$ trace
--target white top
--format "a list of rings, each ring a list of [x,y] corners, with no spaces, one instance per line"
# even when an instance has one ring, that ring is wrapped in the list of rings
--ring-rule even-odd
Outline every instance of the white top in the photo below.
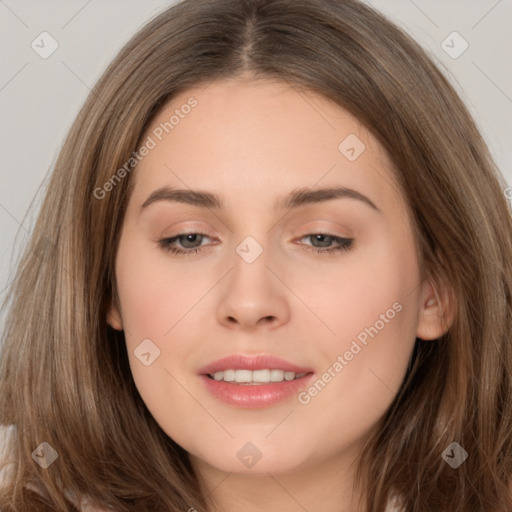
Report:
[[[15,432],[15,426],[6,426],[0,425],[0,486],[6,485],[9,478],[11,479],[14,460],[11,448],[13,444]],[[5,468],[1,466],[7,461],[8,465]]]
[[[15,433],[15,425],[6,426],[0,425],[0,465],[8,461],[8,465],[4,468],[0,467],[0,487],[4,486],[12,476],[12,469],[14,465],[14,455],[11,448],[13,446]],[[87,500],[82,500],[81,507],[82,512],[94,512],[98,509],[93,509],[92,506],[87,503]],[[387,512],[400,512],[394,500],[388,504]],[[37,490],[31,486],[32,489]]]

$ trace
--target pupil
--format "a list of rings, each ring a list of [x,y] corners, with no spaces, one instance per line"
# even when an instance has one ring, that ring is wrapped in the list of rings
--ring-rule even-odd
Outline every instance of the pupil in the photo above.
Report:
[[[322,242],[322,239],[327,239],[323,241],[328,243],[325,245],[329,245],[329,240],[331,237],[327,235],[319,234],[318,234],[314,236],[316,237],[317,241]]]
[[[185,245],[189,243],[189,242],[193,244],[195,240],[194,239],[201,235],[195,234],[189,234],[185,235]]]

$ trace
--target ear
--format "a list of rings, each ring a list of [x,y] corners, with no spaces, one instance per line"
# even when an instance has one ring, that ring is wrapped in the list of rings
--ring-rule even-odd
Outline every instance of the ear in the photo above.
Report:
[[[114,299],[110,299],[106,317],[106,318],[109,325],[116,330],[121,331],[123,330],[122,320],[118,305]]]
[[[423,282],[420,295],[419,314],[417,331],[416,336],[423,340],[433,340],[437,339],[446,333],[453,323],[455,308],[455,299],[453,295],[443,283],[435,283],[432,279],[428,278]]]

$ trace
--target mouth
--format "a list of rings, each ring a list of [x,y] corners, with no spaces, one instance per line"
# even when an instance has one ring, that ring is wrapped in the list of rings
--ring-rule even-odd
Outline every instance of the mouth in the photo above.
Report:
[[[217,381],[229,382],[234,384],[247,385],[259,385],[273,383],[287,382],[302,378],[306,376],[308,372],[297,373],[280,369],[262,369],[253,371],[244,369],[230,369],[222,371],[218,371],[213,374],[206,374],[211,379]]]
[[[312,369],[296,365],[279,358],[265,355],[255,356],[234,355],[219,360],[199,370],[199,376],[211,396],[225,404],[241,408],[251,409],[268,407],[289,400],[307,386],[315,374]]]

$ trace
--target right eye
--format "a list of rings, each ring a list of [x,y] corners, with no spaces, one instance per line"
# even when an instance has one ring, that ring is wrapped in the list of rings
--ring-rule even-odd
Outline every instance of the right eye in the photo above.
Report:
[[[203,245],[194,246],[198,238],[200,242],[204,237],[209,238],[208,235],[201,233],[182,233],[170,238],[165,238],[159,241],[158,242],[159,247],[165,251],[175,254],[184,254],[182,255],[197,253],[203,249],[199,249]],[[185,246],[190,244],[194,247],[185,247],[184,249],[176,246],[175,243],[177,242],[184,242]]]

